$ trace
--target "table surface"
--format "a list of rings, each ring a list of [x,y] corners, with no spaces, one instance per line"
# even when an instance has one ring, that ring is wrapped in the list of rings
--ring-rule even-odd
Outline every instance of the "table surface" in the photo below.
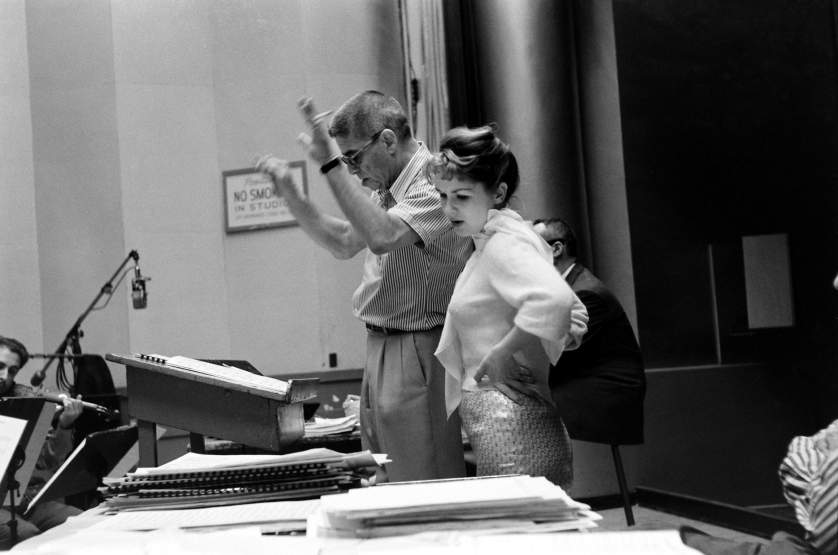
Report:
[[[597,511],[597,513],[603,517],[596,528],[592,529],[590,533],[661,530],[675,530],[684,525],[692,526],[712,535],[728,539],[766,543],[764,539],[721,527],[635,505],[634,510],[636,525],[630,528],[626,524],[622,507]],[[84,530],[106,517],[100,507],[89,510],[57,527],[17,545],[12,551],[47,550],[54,547],[60,553],[61,541],[76,533],[84,533]]]

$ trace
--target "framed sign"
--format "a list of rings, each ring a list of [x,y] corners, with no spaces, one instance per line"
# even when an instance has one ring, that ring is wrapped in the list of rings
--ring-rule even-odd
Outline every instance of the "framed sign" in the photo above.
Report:
[[[226,220],[226,229],[228,233],[294,225],[298,224],[290,211],[284,198],[278,195],[270,179],[266,177],[254,168],[223,171],[223,184]],[[296,184],[302,188],[303,194],[307,196],[307,183],[304,161],[289,162],[289,170]]]

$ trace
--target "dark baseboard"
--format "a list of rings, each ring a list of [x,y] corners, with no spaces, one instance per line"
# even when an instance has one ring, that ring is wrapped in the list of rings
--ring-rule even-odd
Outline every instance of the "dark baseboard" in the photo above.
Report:
[[[634,499],[640,506],[731,529],[764,538],[769,538],[778,531],[784,531],[799,537],[804,537],[804,529],[795,521],[747,508],[646,487],[636,487]]]

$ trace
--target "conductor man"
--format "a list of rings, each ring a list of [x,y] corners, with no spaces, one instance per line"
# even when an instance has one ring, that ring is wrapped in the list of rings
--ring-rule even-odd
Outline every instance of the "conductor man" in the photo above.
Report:
[[[286,162],[270,155],[262,157],[256,166],[271,179],[306,234],[338,258],[347,259],[363,251],[365,258],[362,280],[353,296],[353,312],[366,326],[366,360],[362,385],[360,418],[363,448],[387,454],[392,461],[377,479],[397,481],[464,476],[465,471],[459,417],[446,418],[444,399],[444,370],[434,356],[454,283],[473,247],[470,239],[457,237],[442,211],[438,195],[423,172],[430,153],[414,136],[399,102],[376,91],[364,91],[345,101],[326,126],[327,113],[318,115],[310,98],[301,99],[299,108],[310,127],[310,135],[302,134],[299,139],[325,178],[344,216],[339,218],[322,212],[292,181]]]

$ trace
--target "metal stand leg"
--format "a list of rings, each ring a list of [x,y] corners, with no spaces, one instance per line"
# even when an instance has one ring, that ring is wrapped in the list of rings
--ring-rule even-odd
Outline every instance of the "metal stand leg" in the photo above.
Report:
[[[205,449],[205,439],[203,435],[197,433],[191,432],[189,433],[190,443],[190,451],[194,453],[198,453],[202,454],[206,452]]]
[[[157,447],[156,424],[153,422],[137,419],[138,432],[139,466],[144,467],[157,467]]]
[[[10,519],[7,523],[9,529],[10,539],[10,548],[16,545],[18,541],[18,527],[16,505],[16,498],[19,498],[19,483],[15,476],[17,470],[22,467],[25,460],[25,454],[20,446],[16,446],[7,471],[7,488],[9,493],[10,503],[9,507]]]
[[[632,509],[632,505],[622,462],[618,445],[611,445],[612,454],[614,461],[620,491],[622,496],[627,525],[632,527],[635,523]]]

